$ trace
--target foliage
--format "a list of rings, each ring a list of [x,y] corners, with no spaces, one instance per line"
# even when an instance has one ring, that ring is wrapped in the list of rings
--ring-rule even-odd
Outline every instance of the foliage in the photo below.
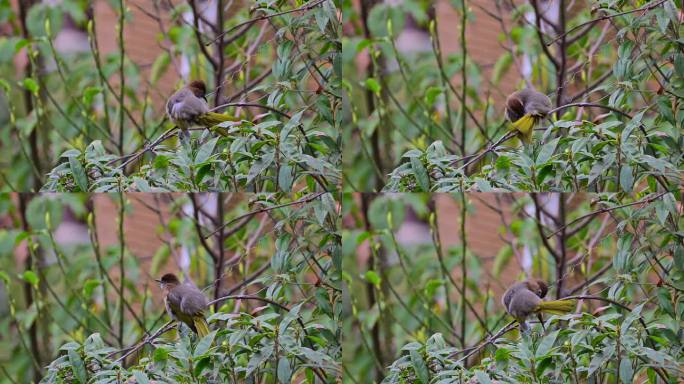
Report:
[[[555,316],[546,322],[546,326],[558,324],[557,329],[546,333],[538,332],[517,340],[501,339],[494,343],[495,351],[487,356],[476,366],[464,368],[463,363],[448,355],[456,352],[455,348],[447,346],[441,334],[432,335],[424,344],[416,342],[405,345],[401,351],[406,354],[393,363],[383,383],[423,382],[447,383],[471,379],[479,383],[527,383],[580,382],[589,377],[602,378],[609,382],[629,384],[637,377],[648,378],[648,382],[657,383],[656,369],[664,368],[668,371],[681,375],[678,371],[682,358],[676,347],[679,341],[671,326],[661,330],[656,326],[645,329],[638,323],[642,304],[630,313],[613,313],[597,316],[586,313],[559,317]],[[656,333],[649,338],[647,331]],[[663,341],[656,344],[653,339]]]
[[[483,383],[628,382],[639,381],[655,383],[658,375],[673,383],[684,378],[681,325],[684,314],[684,238],[681,233],[684,220],[680,194],[663,193],[644,196],[623,196],[614,194],[582,195],[437,194],[371,195],[344,194],[343,276],[351,296],[344,323],[343,363],[345,367],[345,382],[380,381],[387,383],[441,383],[464,382]],[[544,330],[535,320],[530,334],[520,334],[500,305],[500,296],[508,284],[526,277],[542,278],[554,288],[548,297],[593,296],[582,301],[578,312],[562,316],[546,316]],[[484,242],[474,235],[484,227],[479,210],[490,210],[501,219],[495,223],[503,246],[491,254],[479,254],[475,244]],[[420,232],[416,223],[423,223],[432,236],[422,241],[406,239],[407,231]],[[541,219],[536,218],[537,205],[542,206]],[[465,237],[460,230],[461,222],[465,222]]]
[[[344,168],[356,170],[347,176],[346,191],[384,190],[389,192],[450,191],[657,191],[657,184],[667,189],[680,184],[684,162],[684,112],[681,101],[684,89],[684,56],[681,52],[681,14],[674,0],[643,2],[592,1],[575,8],[553,26],[546,24],[538,35],[533,2],[522,2],[518,6],[498,1],[485,9],[476,1],[455,1],[449,6],[432,8],[432,3],[408,0],[397,6],[386,3],[365,2],[367,17],[345,2],[345,18],[354,32],[343,38],[345,85],[351,104],[352,121],[344,133]],[[523,145],[516,138],[495,145],[511,129],[504,118],[505,94],[529,85],[551,96],[558,113],[540,123],[532,145]],[[462,29],[475,34],[483,17],[497,25],[502,53],[492,68],[475,59],[468,51],[470,42],[459,37]],[[418,27],[431,39],[431,46],[400,47],[410,17],[414,36]],[[441,45],[458,39],[459,52],[447,52]],[[356,70],[369,61],[366,71]]]
[[[338,365],[334,358],[336,346],[331,348],[330,342],[335,340],[325,327],[319,331],[315,325],[300,329],[296,323],[301,305],[297,305],[288,313],[280,314],[272,313],[256,316],[244,313],[236,314],[221,312],[212,315],[209,321],[219,329],[201,339],[193,340],[184,334],[179,341],[158,341],[153,344],[154,351],[132,366],[125,368],[107,356],[116,349],[106,347],[99,334],[91,335],[82,346],[74,341],[60,347],[61,356],[50,364],[44,383],[74,382],[83,383],[92,381],[105,383],[116,382],[121,378],[136,380],[143,383],[152,380],[165,380],[178,383],[211,382],[239,383],[249,379],[259,382],[289,383],[293,380],[315,383],[316,371],[324,381],[327,373],[333,378]]]
[[[340,241],[337,232],[338,209],[331,195],[319,193],[314,195],[242,194],[177,195],[153,194],[96,195],[64,194],[58,200],[51,195],[0,195],[0,221],[6,224],[0,231],[0,313],[0,372],[22,383],[43,375],[43,382],[115,382],[123,380],[179,382],[333,382],[339,377],[341,296],[339,287]],[[200,341],[187,327],[164,326],[167,317],[154,279],[169,271],[181,271],[213,298],[224,298],[206,313],[212,333]],[[62,225],[66,216],[75,216],[90,236],[81,242],[64,242]],[[160,243],[150,256],[135,251],[140,228],[153,228],[150,241]],[[107,206],[114,207],[117,225],[107,226]],[[12,256],[29,251],[29,259]],[[140,227],[140,217],[148,217],[149,222]],[[139,210],[153,215],[132,216]],[[212,235],[222,223],[227,227]],[[24,216],[28,220],[26,229],[21,224]],[[191,213],[196,204],[202,212]]]
[[[283,191],[321,190],[333,188],[339,183],[340,151],[337,132],[340,121],[339,21],[332,0],[318,0],[303,4],[251,2],[231,5],[224,20],[195,14],[194,2],[181,2],[171,7],[157,1],[140,4],[112,2],[97,8],[87,1],[67,0],[55,4],[22,2],[27,9],[25,19],[7,2],[0,3],[0,24],[11,23],[15,36],[0,37],[2,90],[0,134],[4,156],[0,168],[2,190],[84,191],[195,191],[220,190]],[[211,106],[242,120],[232,123],[222,123],[209,130],[197,128],[191,143],[182,146],[164,112],[164,101],[173,91],[191,79],[204,79],[213,95],[209,96]],[[137,23],[152,19],[158,35],[159,54],[152,63],[142,63],[131,58],[136,40],[132,31]],[[58,49],[57,40],[66,15],[88,34],[89,48],[83,52],[65,53]],[[103,53],[102,40],[111,35],[112,19],[105,19],[109,6],[115,13],[117,30],[123,29],[123,41],[117,33],[117,49]],[[17,79],[15,63],[26,57],[31,59]],[[27,35],[20,35],[22,22],[27,24]],[[228,5],[219,0],[217,7]]]

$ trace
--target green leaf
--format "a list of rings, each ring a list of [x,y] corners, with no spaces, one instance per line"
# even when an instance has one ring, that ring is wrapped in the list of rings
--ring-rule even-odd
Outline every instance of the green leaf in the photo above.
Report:
[[[153,354],[153,361],[158,363],[159,362],[166,361],[168,358],[169,354],[169,350],[165,347],[159,347],[157,348],[156,348]]]
[[[370,270],[365,272],[365,279],[372,284],[377,287],[379,287],[381,280],[380,276],[374,271]]]
[[[480,384],[493,384],[490,378],[485,372],[478,370],[477,370],[473,373],[475,373],[475,377],[477,378],[477,383]]]
[[[498,277],[503,269],[507,266],[513,255],[513,251],[511,247],[507,246],[501,248],[495,258],[494,262],[493,271],[494,276]]]
[[[83,192],[88,192],[88,179],[85,170],[82,165],[80,161],[75,157],[69,157],[69,165],[75,181],[79,188]]]
[[[299,317],[299,314],[303,303],[299,303],[291,308],[289,312],[284,316],[280,323],[280,328],[281,332],[285,332],[291,323]]]
[[[247,369],[244,374],[249,377],[252,373],[271,357],[273,353],[273,348],[272,344],[267,346],[263,346],[256,351],[251,357],[247,365]],[[308,353],[304,352],[305,356]]]
[[[504,54],[500,56],[494,66],[492,74],[492,82],[496,85],[498,85],[501,79],[508,71],[513,61],[513,57],[509,52],[505,52]]]
[[[420,159],[415,157],[411,157],[410,160],[413,172],[414,172],[416,180],[418,184],[422,191],[429,192],[430,190],[430,186],[429,177],[427,171],[425,167]]]
[[[444,285],[444,281],[440,279],[430,279],[426,284],[424,289],[428,298],[432,298],[436,292],[436,290],[440,287]]]
[[[640,318],[640,314],[646,302],[636,305],[621,324],[621,334],[626,334],[628,333],[633,322]]]
[[[166,265],[170,255],[170,250],[168,246],[164,245],[158,248],[153,257],[150,269],[150,274],[155,277],[159,272],[162,265]]]
[[[413,368],[419,381],[424,384],[429,384],[429,374],[427,366],[421,354],[416,350],[410,350],[410,357]]]
[[[101,92],[103,90],[99,87],[86,87],[83,93],[82,98],[83,102],[85,105],[89,105],[92,103],[94,96]]]
[[[675,56],[674,62],[674,66],[678,76],[684,78],[684,54],[678,52]]]
[[[679,271],[680,272],[684,271],[684,246],[677,246],[674,252],[674,264]]]
[[[6,287],[6,290],[10,283],[10,277],[8,273],[4,271],[0,270],[0,278]]]
[[[34,79],[30,78],[25,78],[22,82],[23,87],[31,92],[34,96],[38,95],[39,86],[37,82]]]
[[[428,106],[432,106],[434,104],[436,97],[442,93],[442,88],[440,87],[430,86],[425,93],[425,102]]]
[[[620,363],[619,367],[620,379],[623,384],[629,384],[633,383],[633,378],[634,380],[633,374],[634,374],[631,361],[629,358],[622,357]]]
[[[536,351],[535,356],[536,358],[540,358],[547,355],[553,347],[559,331],[557,330],[545,336],[540,343]]]
[[[212,331],[207,335],[202,338],[198,343],[195,349],[193,356],[196,358],[203,355],[208,351],[212,344],[217,331]]]
[[[22,276],[23,280],[27,282],[33,286],[33,287],[37,287],[38,285],[39,279],[35,272],[34,272],[30,270],[26,270],[23,274]]]
[[[200,376],[203,370],[209,366],[211,364],[212,360],[210,356],[205,356],[200,358],[197,362],[194,367],[194,372],[195,376]]]
[[[627,268],[628,270],[629,262],[631,259],[633,236],[631,233],[627,233],[618,239],[617,247],[617,251],[613,259],[613,265],[618,272],[624,272]]]
[[[0,79],[0,87],[8,97],[9,96],[11,91],[11,87],[10,83],[3,79]]]
[[[302,117],[305,110],[302,110],[295,114],[285,125],[282,129],[280,133],[280,144],[282,149],[283,144],[287,142],[287,139],[293,129],[299,125]]]
[[[498,363],[502,363],[508,361],[511,355],[511,350],[501,347],[500,347],[496,350],[495,355],[495,361]]]
[[[293,168],[288,164],[282,164],[278,172],[278,183],[279,189],[285,192],[290,192],[291,190],[294,178],[293,177]]]
[[[378,81],[373,78],[369,78],[365,80],[365,84],[366,88],[370,90],[376,94],[376,95],[380,93],[381,89],[381,85],[378,82]]]
[[[247,178],[247,184],[251,183],[256,177],[262,175],[267,168],[273,163],[274,157],[274,151],[270,151],[265,153],[262,157],[253,163],[248,173]]]
[[[88,279],[84,284],[83,289],[83,293],[85,297],[91,297],[92,294],[95,288],[99,286],[101,282],[97,279]]]
[[[164,75],[168,68],[171,60],[168,52],[164,51],[156,58],[152,66],[150,74],[150,82],[152,85],[156,84],[159,79]]]
[[[548,162],[551,157],[552,157],[554,153],[560,137],[559,137],[544,145],[541,149],[537,157],[536,164],[538,166],[542,165]]]
[[[135,377],[136,383],[137,384],[149,384],[149,380],[147,375],[143,372],[138,370],[134,370],[136,371],[133,371],[133,376]]]
[[[502,155],[497,158],[495,163],[495,167],[498,172],[504,172],[510,170],[512,164],[511,160],[508,156]]]
[[[491,183],[487,180],[481,178],[477,178],[476,180],[475,178],[475,184],[477,187],[477,191],[480,192],[491,192],[493,189]]]
[[[635,115],[630,122],[628,122],[622,133],[621,137],[621,141],[624,146],[624,143],[628,142],[629,138],[631,134],[635,129],[641,125],[641,121],[646,110],[646,108]]]
[[[84,363],[80,355],[77,351],[73,349],[68,349],[68,357],[71,368],[75,377],[79,383],[87,383],[87,374]]]
[[[278,363],[277,370],[277,374],[279,383],[283,384],[287,384],[291,383],[292,370],[290,366],[289,360],[285,357],[280,357]]]
[[[147,180],[137,176],[133,176],[133,184],[136,191],[143,192],[151,192],[152,189]]]
[[[278,273],[284,273],[288,271],[290,266],[289,262],[290,260],[290,256],[289,245],[292,239],[289,234],[286,233],[276,239],[276,250],[275,254],[271,257],[271,265],[274,271]]]
[[[608,362],[613,355],[615,346],[611,345],[612,346],[605,347],[598,353],[594,354],[589,364],[589,367],[587,372],[587,376],[591,376],[594,372]]]
[[[634,182],[633,171],[632,166],[626,165],[621,168],[620,173],[620,186],[623,191],[628,192],[632,192]]]
[[[157,156],[156,156],[153,163],[153,167],[158,170],[162,170],[167,168],[170,164],[170,160],[169,156],[163,155],[159,155]]]
[[[195,158],[195,164],[199,164],[203,163],[209,159],[213,152],[219,137],[216,137],[203,144],[200,148]]]

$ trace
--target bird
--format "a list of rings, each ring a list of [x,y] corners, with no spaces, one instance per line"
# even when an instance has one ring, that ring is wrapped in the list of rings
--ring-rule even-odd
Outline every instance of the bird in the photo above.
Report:
[[[506,117],[512,124],[514,129],[518,131],[520,137],[524,143],[528,144],[532,142],[532,138],[535,125],[545,117],[551,109],[551,101],[548,96],[531,88],[525,88],[525,89],[515,92],[508,96],[506,102],[505,113]]]
[[[229,115],[211,112],[206,99],[206,84],[200,80],[193,80],[186,86],[175,92],[168,100],[166,106],[166,112],[169,117],[179,128],[182,134],[187,137],[188,128],[195,126],[201,126],[210,128],[220,123],[228,121],[239,121],[239,119]]]
[[[543,300],[548,291],[548,286],[544,281],[540,280],[528,279],[528,280],[514,284],[506,290],[502,298],[502,303],[508,313],[518,321],[521,331],[527,331],[529,328],[526,322],[527,317],[534,314],[539,316],[543,312],[554,314],[564,314],[572,311],[575,305],[575,300],[568,299],[564,300],[546,301]]]
[[[172,273],[162,275],[161,279],[155,280],[159,283],[164,295],[164,301],[167,313],[174,320],[181,321],[194,331],[198,336],[203,337],[209,334],[209,329],[204,313],[208,305],[206,296],[196,287],[189,283],[181,283],[176,275]]]

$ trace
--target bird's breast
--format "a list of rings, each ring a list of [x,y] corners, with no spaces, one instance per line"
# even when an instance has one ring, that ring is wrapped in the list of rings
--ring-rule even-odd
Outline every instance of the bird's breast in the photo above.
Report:
[[[170,303],[167,296],[164,297],[164,302],[166,310],[168,314],[172,319],[177,320],[178,320],[176,316],[175,312]]]

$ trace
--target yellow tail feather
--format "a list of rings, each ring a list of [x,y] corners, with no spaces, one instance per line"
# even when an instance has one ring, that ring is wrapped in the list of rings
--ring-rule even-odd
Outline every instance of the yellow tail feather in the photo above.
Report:
[[[199,337],[203,337],[209,334],[210,332],[205,318],[201,315],[193,317],[193,323],[197,331],[197,333]]]
[[[523,117],[512,123],[513,126],[520,134],[522,141],[528,144],[531,143],[534,129],[533,130],[536,120],[531,114],[527,114],[523,116]]]
[[[542,301],[537,308],[537,312],[543,312],[560,315],[568,313],[573,311],[575,307],[575,300],[558,300],[554,301]]]
[[[223,122],[230,121],[239,121],[240,119],[236,117],[224,114],[217,113],[211,112],[207,112],[203,114],[196,117],[196,119],[199,124],[208,128],[216,125]]]

